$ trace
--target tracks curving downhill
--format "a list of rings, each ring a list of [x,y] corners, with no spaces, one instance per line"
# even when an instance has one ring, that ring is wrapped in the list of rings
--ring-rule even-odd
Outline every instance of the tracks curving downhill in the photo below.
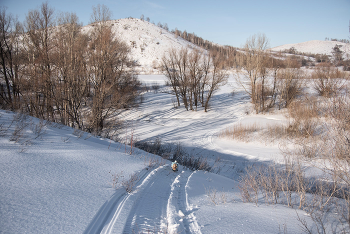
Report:
[[[86,234],[97,233],[109,234],[114,233],[177,233],[200,233],[194,214],[188,203],[186,186],[193,172],[181,169],[177,172],[172,172],[170,165],[162,165],[150,172],[142,171],[139,184],[131,194],[123,193],[119,190],[102,206],[85,231]]]

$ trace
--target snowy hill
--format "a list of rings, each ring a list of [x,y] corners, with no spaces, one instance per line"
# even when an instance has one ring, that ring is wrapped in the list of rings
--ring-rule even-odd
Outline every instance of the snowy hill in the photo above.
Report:
[[[152,73],[158,71],[153,71],[153,68],[159,65],[164,54],[166,52],[173,48],[177,49],[184,48],[195,48],[197,46],[181,38],[176,36],[172,33],[165,30],[149,22],[134,18],[128,18],[124,19],[107,21],[112,27],[117,36],[126,42],[131,47],[131,54],[135,60],[139,63],[140,67],[139,71],[143,73]],[[92,29],[93,25],[87,25],[82,28],[82,32],[87,32]]]
[[[280,46],[275,47],[270,50],[278,52],[279,51],[281,51],[288,50],[293,47],[299,52],[305,53],[320,54],[332,55],[332,51],[333,49],[336,45],[340,45],[341,46],[340,50],[344,52],[344,54],[349,54],[350,52],[350,44],[334,41],[327,41],[314,40],[305,42],[302,43],[288,44]]]

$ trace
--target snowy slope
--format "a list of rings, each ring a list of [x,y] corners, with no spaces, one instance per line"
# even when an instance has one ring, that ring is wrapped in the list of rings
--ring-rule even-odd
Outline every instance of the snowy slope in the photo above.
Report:
[[[144,94],[144,103],[137,109],[126,111],[122,114],[121,118],[132,123],[135,128],[135,137],[139,140],[151,141],[158,137],[164,142],[175,144],[179,142],[189,151],[194,155],[199,155],[213,162],[219,157],[222,161],[223,167],[222,171],[228,172],[226,176],[231,178],[236,176],[232,170],[225,170],[233,167],[238,170],[243,169],[248,161],[271,161],[282,157],[278,146],[272,146],[266,147],[265,143],[260,143],[258,139],[250,144],[242,146],[241,142],[226,141],[222,139],[216,138],[219,131],[240,122],[257,123],[264,123],[273,120],[272,123],[285,121],[285,117],[281,115],[267,116],[269,115],[253,115],[247,118],[246,112],[250,110],[250,99],[237,82],[235,78],[231,75],[226,85],[216,92],[211,102],[209,111],[205,113],[202,107],[198,107],[198,111],[186,111],[184,107],[174,108],[175,95],[169,94],[169,87],[163,87],[158,93],[150,92]],[[161,85],[165,85],[166,77],[162,75],[142,75],[140,78],[142,82],[151,85],[156,82]],[[234,95],[232,95],[233,88],[235,91]]]
[[[237,93],[234,98],[229,95],[231,88],[230,83],[219,91],[213,100],[213,107],[207,114],[203,111],[191,112],[173,108],[171,102],[172,94],[147,92],[146,100],[138,110],[131,111],[125,115],[134,121],[135,131],[138,137],[149,138],[159,135],[164,140],[182,139],[185,148],[196,154],[200,153],[213,159],[221,158],[220,163],[227,165],[223,170],[226,177],[202,171],[192,171],[180,166],[178,173],[173,173],[170,168],[170,162],[156,163],[150,166],[150,158],[161,159],[136,149],[130,156],[130,148],[122,144],[112,142],[108,139],[96,138],[86,133],[77,132],[70,128],[55,124],[41,124],[39,120],[30,117],[22,119],[10,112],[0,110],[0,233],[173,233],[230,233],[235,230],[239,233],[281,233],[285,226],[289,233],[301,233],[296,211],[281,205],[255,205],[242,202],[237,180],[233,180],[235,164],[272,160],[278,149],[255,142],[254,146],[241,144],[239,148],[229,142],[222,141],[214,135],[222,128],[238,121],[244,121],[243,114],[248,101],[244,93]],[[132,193],[128,193],[121,187],[114,189],[111,174],[118,174],[128,178],[132,173],[137,173],[138,179]],[[140,76],[143,83],[164,82],[164,76]],[[268,116],[264,117],[253,116],[249,121],[268,121],[272,119]],[[217,191],[216,206],[209,196],[211,191]],[[298,215],[309,220],[305,212],[298,209]],[[216,167],[213,172],[218,172]]]
[[[159,71],[153,71],[153,67],[157,66],[159,65],[164,54],[173,48],[177,49],[186,48],[197,48],[197,46],[181,38],[176,36],[172,33],[165,30],[151,23],[135,18],[125,18],[127,19],[112,20],[107,22],[112,26],[112,29],[120,39],[124,40],[130,47],[132,57],[137,61],[141,67],[139,70],[144,73],[153,73]],[[82,32],[88,32],[92,29],[93,25],[87,25],[82,28]]]
[[[301,42],[303,43],[288,44],[280,46],[275,47],[270,50],[278,52],[279,51],[281,51],[288,50],[293,47],[299,52],[305,53],[320,54],[332,55],[333,48],[337,45],[340,45],[341,47],[340,49],[346,54],[350,54],[350,44],[334,41],[329,41],[311,40],[313,41]]]
[[[107,140],[91,137],[86,133],[79,137],[73,134],[72,129],[56,125],[45,125],[41,134],[37,134],[40,124],[38,120],[29,118],[19,123],[13,121],[13,114],[1,111],[0,164],[0,233],[81,233],[87,226],[97,211],[114,192],[111,185],[112,180],[109,172],[115,173],[123,171],[126,176],[145,167],[143,162],[134,157],[126,157],[122,145],[112,144]],[[17,143],[13,140],[16,126],[25,126]]]

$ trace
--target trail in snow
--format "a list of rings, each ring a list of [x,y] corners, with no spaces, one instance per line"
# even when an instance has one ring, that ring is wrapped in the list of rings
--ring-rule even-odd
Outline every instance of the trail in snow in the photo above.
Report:
[[[173,182],[171,186],[171,193],[169,198],[167,207],[168,229],[169,233],[195,233],[199,234],[201,233],[194,214],[194,209],[190,205],[187,198],[187,194],[186,187],[190,178],[194,172],[182,171],[176,178]]]
[[[192,172],[180,169],[178,172],[173,172],[168,164],[157,168],[148,173],[143,171],[141,177],[139,184],[131,194],[123,193],[119,190],[102,206],[84,233],[102,233],[104,234],[123,233],[164,232],[175,233],[201,233],[192,210],[187,199],[186,186],[190,177]]]
[[[169,166],[164,166],[158,169],[147,184],[141,189],[131,196],[130,202],[132,203],[131,209],[128,216],[124,229],[123,233],[139,233],[144,231],[151,232],[159,232],[166,228],[165,224],[166,210],[166,206],[168,198],[169,198],[171,181],[175,179],[176,174],[172,172]]]
[[[122,190],[118,190],[109,200],[104,203],[104,204],[99,210],[84,232],[84,234],[101,233],[102,230],[104,230],[104,233],[108,233],[112,229],[114,224],[118,218],[126,200],[128,199],[130,195],[126,193]],[[149,170],[143,170],[140,174],[140,181],[144,182],[147,177]]]

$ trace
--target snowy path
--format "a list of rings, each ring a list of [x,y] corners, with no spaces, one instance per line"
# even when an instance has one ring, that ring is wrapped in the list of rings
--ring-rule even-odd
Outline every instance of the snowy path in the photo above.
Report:
[[[175,179],[171,186],[171,195],[168,201],[167,212],[169,232],[172,233],[201,233],[201,232],[193,212],[195,210],[191,206],[188,201],[188,196],[187,189],[190,178],[194,172],[189,175],[189,171],[183,171]]]
[[[118,233],[139,233],[148,232],[155,233],[160,232],[179,233],[201,233],[190,205],[187,199],[186,187],[193,172],[185,170],[180,170],[176,173],[172,172],[169,165],[165,165],[157,168],[148,173],[144,171],[140,174],[141,178],[139,184],[131,194],[123,193],[119,190],[102,206],[84,233],[101,233],[105,234]]]

